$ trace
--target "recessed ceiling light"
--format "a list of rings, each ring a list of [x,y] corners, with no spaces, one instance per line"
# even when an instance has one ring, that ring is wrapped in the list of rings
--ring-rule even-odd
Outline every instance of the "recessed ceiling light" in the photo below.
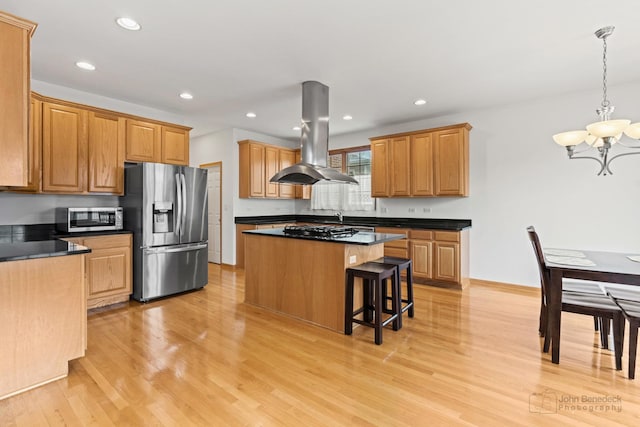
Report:
[[[345,115],[344,117],[343,115],[343,120],[352,120],[353,118],[353,117],[349,115]]]
[[[96,69],[96,67],[92,64],[88,62],[82,61],[78,61],[77,63],[76,61],[76,66],[82,69],[92,71]]]
[[[426,103],[426,100],[422,99],[419,99],[415,101],[414,100],[414,104],[418,106],[423,105],[427,104]]]
[[[246,112],[246,117],[251,118],[255,118],[256,116],[256,114],[252,112],[248,112],[247,114]]]
[[[116,21],[119,26],[125,29],[133,31],[137,31],[141,29],[141,26],[134,20],[130,18],[125,17],[121,17],[116,20]]]
[[[181,92],[179,96],[183,99],[187,99],[188,100],[193,99],[193,95],[189,93],[185,92],[182,93]]]
[[[291,129],[295,131],[300,131],[301,129],[301,127],[297,126],[296,126]]]

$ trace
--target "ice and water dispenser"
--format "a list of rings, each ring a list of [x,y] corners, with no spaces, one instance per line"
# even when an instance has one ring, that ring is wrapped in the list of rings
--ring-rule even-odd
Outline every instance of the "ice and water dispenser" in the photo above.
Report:
[[[173,232],[173,203],[171,202],[160,201],[153,204],[153,233],[160,233]]]

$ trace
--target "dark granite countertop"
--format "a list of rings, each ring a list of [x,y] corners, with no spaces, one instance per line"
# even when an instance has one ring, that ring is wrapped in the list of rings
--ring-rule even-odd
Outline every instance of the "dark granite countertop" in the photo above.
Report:
[[[0,243],[0,262],[52,257],[82,254],[91,252],[90,248],[59,240],[43,240],[39,241],[22,242],[6,243]]]
[[[274,216],[265,216],[235,217],[235,224],[269,224],[299,222],[304,222],[324,224],[339,224],[357,226],[390,227],[404,228],[425,229],[445,230],[452,231],[460,231],[471,227],[472,220],[468,219],[451,219],[429,218],[403,218],[369,217],[345,216],[341,224],[335,216],[317,215],[276,215]]]
[[[359,232],[351,236],[345,237],[324,237],[314,236],[292,235],[288,235],[284,233],[282,228],[276,229],[269,229],[249,230],[242,232],[248,234],[256,234],[276,237],[287,238],[310,240],[333,243],[364,245],[372,245],[405,238],[404,234],[373,233],[375,232]]]

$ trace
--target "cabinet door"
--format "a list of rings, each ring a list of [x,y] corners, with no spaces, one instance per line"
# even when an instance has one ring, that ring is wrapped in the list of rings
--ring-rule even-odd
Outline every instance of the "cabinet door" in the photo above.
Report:
[[[189,135],[188,131],[183,129],[164,126],[162,126],[162,135],[161,162],[163,163],[189,166]]]
[[[280,149],[279,152],[279,167],[278,171],[282,170],[285,168],[293,165],[295,161],[295,152],[291,150]],[[279,198],[285,198],[290,199],[295,198],[295,185],[287,184],[279,184]],[[271,179],[268,176],[267,179]]]
[[[390,196],[410,196],[410,136],[400,137],[392,138],[389,143],[390,151],[390,163],[389,167],[391,172],[391,183]]]
[[[436,195],[441,196],[464,196],[468,195],[467,191],[468,185],[468,170],[469,166],[468,153],[468,141],[466,129],[459,129],[459,128],[436,132],[434,138],[435,190]]]
[[[132,292],[131,265],[131,235],[116,235],[85,238],[83,244],[91,248],[92,252],[86,255],[87,295],[87,308],[93,308],[121,301],[126,301]]]
[[[42,176],[43,182],[42,187],[43,191],[60,192],[82,192],[86,190],[87,161],[87,111],[82,109],[69,106],[43,102],[43,126],[42,133],[43,167]]]
[[[153,123],[127,119],[126,126],[126,149],[125,160],[137,162],[161,162],[161,126]]]
[[[28,175],[27,186],[23,187],[15,187],[11,188],[12,191],[27,192],[39,192],[41,181],[41,157],[42,147],[41,143],[42,127],[42,102],[31,96],[30,105],[29,123],[28,144]]]
[[[35,24],[0,12],[0,64],[0,109],[2,116],[0,120],[0,185],[23,187],[28,184],[28,153],[30,74],[30,40]]]
[[[457,284],[460,280],[460,256],[459,243],[436,241],[434,244],[434,272],[433,279],[438,280],[456,282]]]
[[[371,197],[388,197],[390,192],[389,186],[388,165],[389,161],[388,146],[388,139],[383,139],[381,140],[375,140],[371,141]]]
[[[411,136],[411,194],[414,196],[434,196],[434,191],[433,180],[434,176],[433,159],[433,141],[431,132],[417,135]]]
[[[410,243],[412,264],[413,268],[413,275],[417,278],[430,279],[434,278],[433,275],[433,242],[420,240],[411,240]]]
[[[259,144],[249,143],[249,166],[250,186],[249,197],[265,197],[265,147]]]
[[[295,198],[300,199],[307,199],[307,200],[311,198],[311,191],[312,185],[295,185]],[[300,150],[295,150],[295,163],[301,162],[301,154]]]
[[[125,140],[125,119],[113,114],[89,112],[89,128],[88,132],[89,150],[89,178],[88,191],[93,192],[124,194],[124,162]]]
[[[272,198],[277,198],[279,194],[279,184],[271,183],[269,181],[270,178],[278,172],[279,162],[279,156],[278,149],[274,147],[266,146],[264,150],[265,154],[265,174],[264,181],[266,184],[265,197]]]

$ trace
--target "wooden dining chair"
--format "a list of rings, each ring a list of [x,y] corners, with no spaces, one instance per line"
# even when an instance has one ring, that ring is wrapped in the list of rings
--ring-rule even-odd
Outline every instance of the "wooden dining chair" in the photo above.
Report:
[[[586,293],[563,291],[562,296],[562,311],[592,316],[611,320],[613,324],[614,348],[616,369],[620,371],[622,363],[622,339],[624,335],[624,317],[619,307],[605,294]],[[534,250],[539,270],[541,285],[541,303],[540,324],[539,328],[544,336],[543,352],[549,352],[550,339],[548,316],[548,309],[546,301],[547,290],[550,282],[550,276],[546,266],[541,244],[534,227],[530,226],[527,231]]]
[[[640,326],[640,291],[633,289],[627,289],[608,286],[604,286],[607,293],[618,306],[629,323],[629,348],[628,375],[629,379],[634,379],[635,375],[635,367],[637,351],[637,345],[638,329]]]

